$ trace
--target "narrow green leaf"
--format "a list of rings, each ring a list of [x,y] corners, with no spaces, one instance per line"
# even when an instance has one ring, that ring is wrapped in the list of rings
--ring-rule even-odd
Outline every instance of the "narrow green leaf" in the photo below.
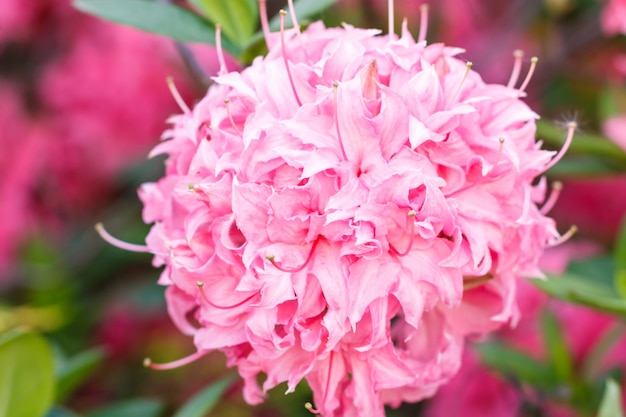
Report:
[[[161,415],[164,409],[163,405],[160,401],[151,399],[134,399],[121,402],[89,414],[87,417],[129,417],[133,416],[150,417],[157,417]]]
[[[626,216],[622,223],[615,247],[614,258],[615,269],[614,276],[615,287],[619,295],[624,299],[626,299]]]
[[[0,417],[43,417],[52,404],[54,393],[53,362],[52,350],[45,339],[37,334],[14,331],[0,335]]]
[[[56,403],[62,403],[64,399],[88,377],[89,377],[94,370],[104,357],[104,352],[100,349],[93,349],[81,353],[70,359],[59,362],[56,371]]]
[[[202,417],[208,414],[213,409],[220,399],[225,391],[228,389],[237,378],[237,374],[230,374],[212,384],[197,394],[178,411],[173,417]]]
[[[619,384],[612,379],[608,379],[606,383],[604,394],[601,402],[597,417],[624,417],[624,412],[622,408],[621,397],[621,390]]]
[[[70,410],[63,408],[59,406],[56,406],[49,410],[45,416],[46,417],[78,417],[78,415]]]
[[[172,4],[143,0],[74,0],[73,4],[75,8],[85,12],[117,23],[134,27],[150,32],[167,36],[174,39],[185,42],[197,42],[215,45],[215,28],[211,23],[200,16],[186,9]],[[222,44],[224,49],[235,55],[239,55],[240,49],[227,39],[223,39]]]
[[[301,24],[310,18],[316,16],[335,3],[338,0],[296,0],[294,3],[294,9],[298,22]],[[275,15],[270,22],[270,28],[274,31],[279,30],[280,26],[280,15]],[[285,17],[285,23],[286,27],[293,26],[293,23],[289,12]]]
[[[568,300],[594,308],[598,310],[626,318],[626,300],[615,297],[604,297],[592,294],[576,291],[572,291],[569,295]]]
[[[241,47],[247,44],[255,32],[258,25],[258,5],[254,2],[247,0],[231,0],[227,1],[221,0],[190,0],[196,7],[202,11],[215,25],[220,24],[222,28],[224,35]]]
[[[520,381],[542,389],[548,389],[555,388],[559,383],[553,370],[542,364],[524,353],[497,343],[485,343],[477,346],[477,349],[484,363],[493,369],[498,371],[507,376],[512,377]]]
[[[549,357],[549,363],[552,365],[557,376],[561,382],[571,382],[573,374],[573,368],[574,366],[572,356],[569,350],[561,327],[553,313],[546,308],[542,313],[541,320],[541,324],[544,340]]]

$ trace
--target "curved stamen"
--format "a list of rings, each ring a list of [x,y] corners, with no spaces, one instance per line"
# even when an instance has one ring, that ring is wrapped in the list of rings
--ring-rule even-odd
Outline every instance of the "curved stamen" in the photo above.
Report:
[[[548,242],[547,247],[552,247],[560,245],[564,243],[574,236],[577,233],[578,229],[576,225],[572,225],[569,230],[558,238]]]
[[[270,49],[271,45],[270,40],[270,36],[271,32],[270,31],[268,17],[267,13],[266,0],[259,0],[259,7],[262,30],[266,44],[267,48]]]
[[[241,132],[235,123],[230,109],[230,99],[228,98],[227,97],[224,101],[226,108],[228,117],[232,127],[234,128],[237,133],[241,135]]]
[[[399,252],[393,245],[389,244],[390,250],[396,255],[400,257],[406,256],[410,251],[412,247],[414,234],[414,218],[416,214],[415,210],[410,210],[408,214],[409,220],[408,230],[410,237],[409,243],[407,247],[403,252]]]
[[[258,294],[256,293],[253,294],[241,301],[229,306],[221,306],[214,303],[210,301],[206,294],[204,290],[204,282],[198,281],[196,284],[200,292],[202,299],[208,304],[217,309],[226,310],[232,309],[240,306],[244,304],[253,298]]]
[[[495,277],[490,273],[480,276],[463,276],[463,290],[467,290],[478,287],[493,279]]]
[[[149,368],[155,370],[169,370],[181,367],[191,363],[195,361],[208,354],[208,351],[200,350],[186,357],[167,363],[163,363],[157,364],[153,363],[150,358],[145,358],[143,362],[144,367]]]
[[[313,407],[313,406],[310,402],[306,402],[304,405],[305,409],[306,409],[310,412],[315,415],[321,415],[321,412]]]
[[[516,50],[513,52],[514,58],[514,64],[512,72],[509,80],[507,84],[507,88],[513,88],[517,82],[519,78],[520,72],[521,74],[522,60],[525,53],[521,50]]]
[[[517,95],[518,97],[523,93],[530,82],[531,79],[535,71],[537,65],[538,59],[537,57],[532,57],[531,60],[531,65],[524,81],[518,91]]]
[[[574,133],[577,128],[577,122],[569,122],[567,125],[567,136],[564,144],[559,151],[556,156],[549,161],[544,168],[543,171],[544,172],[548,170],[554,166],[564,155],[567,151],[572,142]]]
[[[418,43],[425,42],[427,33],[428,25],[428,14],[429,8],[428,4],[423,4],[420,8],[420,27],[418,39]]]
[[[560,195],[563,185],[560,181],[555,181],[552,185],[552,189],[550,194],[548,198],[544,204],[539,211],[543,215],[547,215],[549,211],[553,208],[557,201]]]
[[[472,67],[472,62],[467,62],[466,65],[466,69],[464,74],[456,90],[454,95],[452,96],[452,100],[448,103],[447,107],[454,104],[458,99],[462,90],[462,88],[469,74]]]
[[[170,76],[166,78],[166,82],[171,93],[174,99],[180,108],[184,113],[190,113],[191,111],[190,109],[184,101],[181,96],[174,83],[173,78]]]
[[[494,167],[498,164],[502,156],[504,147],[505,140],[506,139],[501,137],[500,139],[499,137],[499,147],[497,157],[494,163]]]
[[[388,0],[388,29],[389,39],[392,41],[395,33],[394,20],[394,0]]]
[[[217,24],[216,27],[216,50],[220,67],[217,75],[223,75],[229,72],[226,66],[224,57],[223,52],[221,40],[221,25]]]
[[[129,243],[125,242],[114,237],[106,231],[102,223],[98,223],[95,225],[95,229],[102,238],[104,240],[110,244],[124,250],[141,253],[151,253],[150,249],[145,245],[141,245]]]
[[[337,102],[338,88],[338,82],[334,81],[333,84],[333,104],[335,123],[336,132],[339,143],[343,158],[346,160],[348,159],[344,148],[339,125],[338,110]]]
[[[299,267],[290,269],[282,267],[275,261],[274,255],[267,255],[266,258],[271,264],[279,270],[283,272],[292,273],[298,272],[304,269],[308,264],[312,258],[314,252],[319,241],[319,239],[316,239],[312,246],[305,262]]]
[[[285,41],[285,19],[286,13],[284,10],[280,10],[279,14],[280,16],[280,26],[281,46],[283,58],[287,73],[290,84],[296,100],[299,106],[302,106],[302,103],[299,98],[292,75],[289,66],[286,48]]]
[[[298,35],[300,35],[300,26],[297,20],[294,7],[293,0],[288,0],[288,6],[293,25]]]

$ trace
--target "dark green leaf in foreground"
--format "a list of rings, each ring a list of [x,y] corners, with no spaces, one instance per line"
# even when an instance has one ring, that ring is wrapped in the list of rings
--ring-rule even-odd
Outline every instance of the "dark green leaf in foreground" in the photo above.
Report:
[[[541,324],[545,346],[549,356],[549,362],[552,366],[559,380],[563,382],[568,382],[572,379],[574,366],[572,357],[567,345],[562,328],[552,311],[545,309],[541,316]]]
[[[89,414],[87,417],[140,417],[157,417],[161,416],[164,408],[160,401],[149,399],[137,399],[133,400],[129,400],[112,405],[106,408]]]
[[[249,42],[256,30],[259,23],[258,17],[258,3],[247,0],[190,0],[190,2],[203,12],[215,25],[221,25],[224,35],[238,45],[243,46]]]
[[[88,378],[96,367],[104,357],[104,352],[100,349],[93,349],[81,353],[69,359],[61,361],[57,364],[56,375],[56,402],[60,403],[76,388],[87,378]]]
[[[197,394],[178,411],[173,417],[202,417],[207,415],[215,406],[219,401],[224,393],[232,384],[236,380],[237,376],[236,374],[230,374],[212,384]]]
[[[615,270],[614,275],[615,287],[619,295],[624,299],[626,299],[626,216],[622,223],[619,235],[617,239],[614,256]]]
[[[600,406],[597,417],[624,417],[621,400],[621,390],[618,384],[614,380],[610,379],[606,381],[605,391]]]
[[[52,351],[47,342],[42,336],[32,333],[25,333],[18,331],[11,331],[0,336],[0,417],[40,417],[44,415],[52,404],[54,394],[53,359]]]
[[[211,23],[200,16],[186,9],[172,4],[156,2],[145,0],[74,0],[74,7],[85,12],[116,23],[134,27],[150,32],[167,36],[183,42],[197,42],[215,45],[215,28]],[[226,39],[222,39],[223,48],[235,55],[239,54],[239,49]]]

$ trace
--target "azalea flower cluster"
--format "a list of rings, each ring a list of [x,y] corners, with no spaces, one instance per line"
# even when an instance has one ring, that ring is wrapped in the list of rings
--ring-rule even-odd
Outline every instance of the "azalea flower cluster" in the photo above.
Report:
[[[562,155],[543,150],[535,140],[535,113],[521,100],[537,60],[518,89],[523,57],[518,53],[508,85],[489,85],[459,56],[461,49],[425,42],[426,26],[423,22],[417,42],[403,25],[401,36],[352,27],[328,28],[317,21],[301,32],[298,25],[285,31],[283,11],[281,33],[270,33],[263,21],[269,53],[241,72],[228,72],[224,65],[204,98],[191,110],[181,103],[184,113],[171,118],[172,127],[151,155],[168,154],[165,176],[157,182],[145,184],[139,190],[145,222],[154,223],[145,246],[119,245],[154,253],[154,266],[165,266],[159,282],[165,286],[169,312],[180,330],[193,337],[198,352],[173,364],[147,364],[158,370],[181,365],[217,349],[225,353],[229,366],[236,366],[245,382],[244,396],[251,405],[262,401],[266,390],[286,381],[289,393],[304,378],[315,393],[311,411],[327,417],[347,415],[384,416],[384,407],[429,397],[459,369],[465,338],[486,333],[517,318],[516,281],[520,276],[542,276],[536,264],[543,249],[561,240],[553,220],[545,216],[558,194],[558,188],[548,199],[546,181],[541,177]],[[569,124],[567,142],[571,140],[576,125]]]

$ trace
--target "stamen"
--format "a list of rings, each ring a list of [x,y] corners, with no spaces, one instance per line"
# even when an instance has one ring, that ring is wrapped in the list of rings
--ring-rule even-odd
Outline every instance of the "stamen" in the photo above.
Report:
[[[537,57],[532,57],[531,60],[531,65],[524,81],[518,91],[517,95],[518,97],[524,92],[530,81],[533,75],[537,65],[538,59]]]
[[[190,113],[191,111],[190,109],[184,101],[181,96],[174,83],[173,78],[170,76],[166,78],[166,82],[171,93],[176,102],[180,108],[184,113]]]
[[[466,69],[462,79],[459,84],[456,91],[448,105],[449,106],[455,103],[458,99],[462,90],[462,88],[469,74],[472,67],[472,62],[467,62],[466,65]]]
[[[268,17],[267,13],[266,0],[259,0],[259,7],[261,24],[267,48],[270,49],[271,45],[270,40],[270,36],[271,32],[270,31]]]
[[[346,160],[348,159],[344,148],[339,125],[338,112],[337,100],[338,88],[338,82],[334,81],[333,84],[333,105],[335,122],[336,132],[343,158]]]
[[[310,402],[306,402],[304,405],[305,409],[306,409],[310,412],[315,415],[321,415],[321,412],[313,407],[313,406]]]
[[[239,129],[235,123],[230,109],[230,100],[229,98],[225,98],[224,101],[226,108],[228,117],[232,126],[239,135],[241,135],[241,133]]]
[[[542,215],[546,215],[554,206],[558,200],[562,189],[564,185],[559,181],[555,181],[552,185],[551,193],[546,201],[540,210],[539,210]]]
[[[95,225],[95,229],[102,238],[104,240],[110,244],[124,250],[130,251],[132,252],[147,253],[151,252],[149,248],[145,245],[141,245],[129,243],[125,242],[114,237],[107,232],[104,228],[103,223],[98,223]]]
[[[463,276],[463,290],[467,290],[478,287],[493,279],[494,278],[492,274],[489,273],[482,276]]]
[[[425,42],[427,33],[428,25],[428,14],[429,8],[428,4],[423,4],[420,8],[420,27],[418,39],[418,43]]]
[[[388,0],[388,29],[389,39],[392,41],[395,33],[394,20],[394,0]]]
[[[573,136],[577,127],[577,122],[569,122],[567,125],[567,136],[564,144],[560,150],[555,157],[551,159],[544,168],[543,172],[547,171],[555,165],[564,155],[567,151],[572,142]]]
[[[409,221],[408,230],[410,237],[409,243],[407,247],[403,252],[399,252],[392,244],[389,244],[390,250],[395,254],[400,257],[406,256],[410,251],[412,247],[414,234],[414,218],[416,213],[413,209],[408,212]]]
[[[509,88],[513,88],[516,83],[517,83],[521,70],[524,53],[522,50],[516,50],[513,52],[514,58],[514,64],[512,72],[509,80],[507,86]]]
[[[319,241],[319,239],[316,239],[311,248],[307,258],[304,263],[300,266],[292,269],[284,268],[276,263],[274,255],[267,255],[266,258],[271,264],[279,270],[283,272],[291,273],[295,273],[303,270],[312,258],[314,252]]]
[[[204,282],[198,281],[196,284],[200,292],[201,298],[208,304],[217,309],[226,310],[232,309],[240,306],[244,304],[253,298],[258,294],[256,293],[253,294],[241,301],[232,305],[228,306],[224,306],[218,305],[210,301],[206,294],[204,290]]]
[[[497,157],[493,165],[494,165],[494,167],[498,164],[502,156],[505,140],[503,137],[499,138],[499,147]]]
[[[299,36],[300,34],[300,26],[297,20],[293,3],[293,0],[288,0],[288,6],[290,13],[290,14],[294,28],[297,32]]]
[[[169,370],[181,367],[191,363],[197,360],[206,355],[209,352],[207,351],[200,350],[190,355],[175,361],[167,363],[157,364],[153,363],[150,358],[145,358],[143,362],[144,367],[149,368],[155,370]]]
[[[299,98],[290,69],[287,56],[285,41],[285,21],[286,11],[281,9],[279,13],[280,17],[280,24],[281,46],[283,58],[285,65],[289,81],[294,94],[296,100],[299,106],[303,106]]]
[[[576,225],[574,225],[570,227],[570,228],[566,233],[562,235],[558,238],[551,241],[547,243],[546,247],[552,247],[560,245],[564,243],[574,236],[576,232],[577,234],[578,229]]]
[[[221,25],[217,24],[216,27],[216,48],[218,59],[219,65],[220,63],[220,68],[217,75],[223,75],[229,72],[226,67],[224,56],[223,52],[221,40]]]

